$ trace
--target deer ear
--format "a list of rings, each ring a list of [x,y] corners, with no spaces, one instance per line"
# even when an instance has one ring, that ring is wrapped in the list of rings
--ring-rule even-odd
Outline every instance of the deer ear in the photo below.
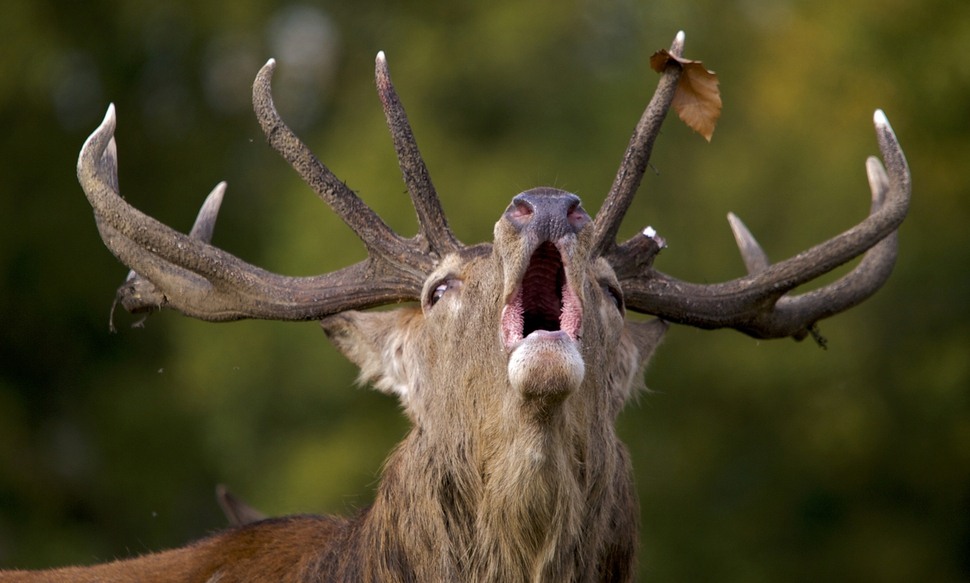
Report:
[[[420,315],[420,308],[401,308],[392,311],[370,312],[347,311],[323,319],[320,324],[328,337],[343,354],[360,368],[359,382],[372,384],[381,391],[397,395],[406,404],[418,381],[417,364],[412,355],[411,331]]]
[[[611,388],[618,398],[614,415],[618,414],[623,405],[634,395],[646,389],[644,382],[644,372],[647,364],[662,340],[668,324],[659,318],[646,321],[625,320],[620,343],[615,354],[615,359],[610,376]]]
[[[646,321],[638,322],[626,320],[625,324],[625,328],[638,352],[638,363],[637,370],[642,371],[661,342],[664,334],[669,326],[666,322],[658,318]]]

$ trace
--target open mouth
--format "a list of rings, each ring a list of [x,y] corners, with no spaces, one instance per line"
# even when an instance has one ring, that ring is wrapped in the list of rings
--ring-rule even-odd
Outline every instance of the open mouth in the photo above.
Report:
[[[535,332],[563,333],[573,340],[578,340],[582,314],[579,299],[568,284],[562,254],[552,242],[543,242],[533,253],[519,288],[502,312],[502,331],[506,347],[511,350],[527,337]]]

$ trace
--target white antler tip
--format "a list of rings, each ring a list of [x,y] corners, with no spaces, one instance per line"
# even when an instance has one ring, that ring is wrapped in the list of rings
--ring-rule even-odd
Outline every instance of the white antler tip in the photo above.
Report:
[[[891,142],[895,142],[896,140],[895,132],[883,110],[877,109],[874,113],[873,118],[874,124],[877,132],[888,136],[888,138]]]
[[[276,64],[276,62],[275,58],[269,58],[264,67],[275,68]]]
[[[379,62],[386,62],[386,56],[383,50],[379,50],[375,59]]]
[[[116,109],[113,102],[108,104],[108,106],[104,117],[96,132],[106,130],[113,133],[116,126]]]
[[[94,132],[85,139],[80,152],[78,160],[78,166],[79,172],[82,167],[85,156],[91,146],[92,142],[105,133],[111,134],[110,142],[113,142],[113,135],[116,125],[116,113],[114,103],[109,103],[106,113],[102,121]],[[108,148],[112,147],[109,143],[104,147]],[[100,156],[103,152],[97,154]]]
[[[678,31],[672,44],[670,48],[671,54],[678,57],[682,56],[684,48],[685,38],[685,34],[683,30]]]
[[[874,124],[877,126],[891,128],[889,121],[883,110],[877,109],[874,113],[873,118]]]
[[[652,240],[661,249],[666,247],[666,242],[664,238],[660,236],[656,230],[652,226],[648,226],[642,230],[641,234],[646,237]]]

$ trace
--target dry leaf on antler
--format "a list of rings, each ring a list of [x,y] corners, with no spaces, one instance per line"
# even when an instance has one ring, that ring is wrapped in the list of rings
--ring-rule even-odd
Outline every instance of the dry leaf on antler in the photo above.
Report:
[[[661,74],[672,60],[681,67],[682,71],[673,99],[672,105],[680,117],[687,125],[710,141],[721,112],[722,106],[717,77],[715,73],[706,69],[701,62],[678,57],[663,49],[651,56],[650,63],[652,68]]]

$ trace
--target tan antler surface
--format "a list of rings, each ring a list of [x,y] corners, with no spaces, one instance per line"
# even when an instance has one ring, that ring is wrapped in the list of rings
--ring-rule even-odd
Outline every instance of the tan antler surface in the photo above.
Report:
[[[344,269],[313,277],[290,277],[268,272],[209,244],[226,184],[220,183],[209,196],[190,235],[180,233],[135,209],[120,196],[117,175],[117,157],[114,135],[116,120],[114,106],[110,106],[103,122],[83,145],[78,164],[78,178],[94,210],[98,228],[107,247],[133,271],[118,290],[118,301],[132,313],[170,307],[195,318],[214,321],[253,318],[288,320],[316,319],[338,312],[418,299],[425,275],[430,272],[441,255],[461,247],[449,230],[431,183],[419,170],[425,167],[380,54],[376,72],[381,97],[408,186],[417,207],[421,228],[418,236],[407,240],[394,233],[380,218],[318,160],[281,120],[274,106],[269,86],[276,63],[271,59],[257,74],[253,95],[254,109],[270,144],[291,164],[304,180],[363,240],[370,257]],[[410,168],[419,168],[417,180],[407,177]]]

